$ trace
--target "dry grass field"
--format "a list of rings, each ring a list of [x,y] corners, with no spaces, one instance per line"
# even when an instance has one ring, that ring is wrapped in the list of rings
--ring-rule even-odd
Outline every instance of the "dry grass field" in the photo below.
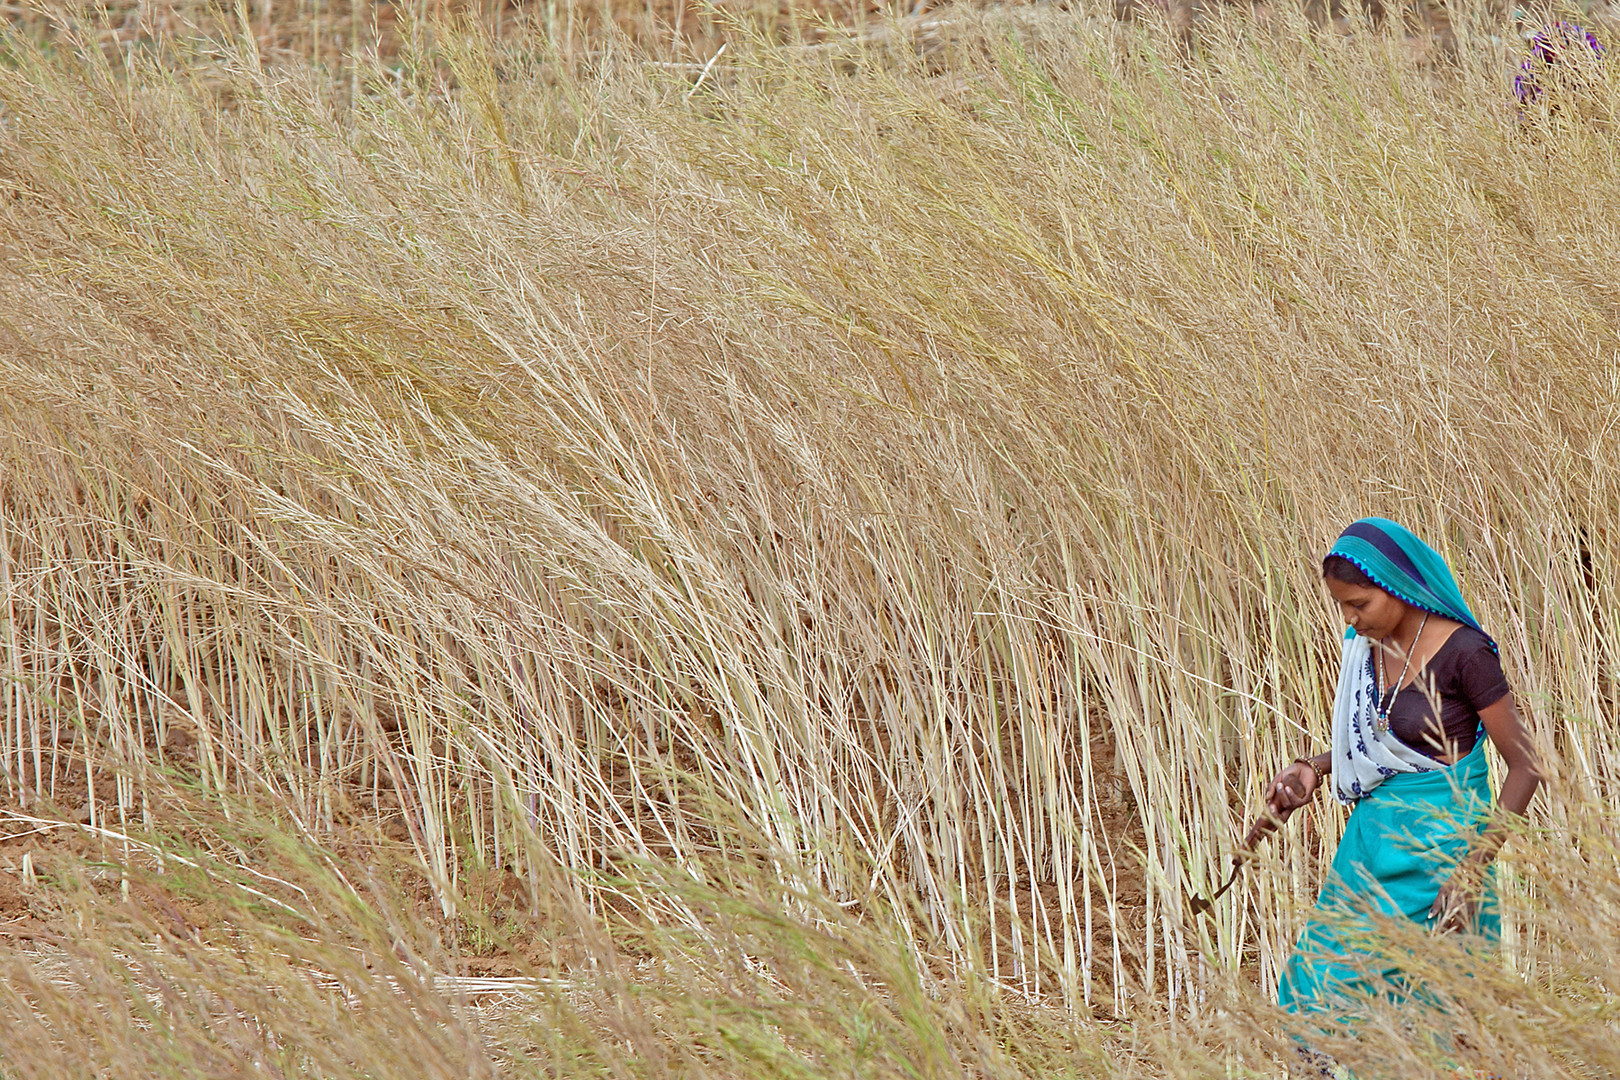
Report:
[[[1340,625],[1315,576],[1319,555],[1344,522],[1370,512],[1403,519],[1447,555],[1501,650],[1553,778],[1501,861],[1509,924],[1499,957],[1416,942],[1444,1019],[1391,1012],[1343,1055],[1362,1077],[1596,1077],[1620,1074],[1620,270],[1620,67],[1518,110],[1509,90],[1519,46],[1482,12],[1454,11],[1450,53],[1350,24],[1328,32],[1288,9],[1208,24],[1189,52],[1148,22],[1034,6],[793,35],[721,26],[725,52],[684,56],[625,36],[552,37],[544,26],[425,20],[384,52],[269,49],[251,21],[128,41],[61,13],[0,41],[0,1076],[15,1077],[1030,1077],[1283,1075],[1289,1031],[1267,1000],[1344,818],[1320,803],[1201,921],[1187,902],[1219,881],[1265,780],[1324,737]],[[1414,1038],[1412,1025],[1461,1030],[1461,1049]]]

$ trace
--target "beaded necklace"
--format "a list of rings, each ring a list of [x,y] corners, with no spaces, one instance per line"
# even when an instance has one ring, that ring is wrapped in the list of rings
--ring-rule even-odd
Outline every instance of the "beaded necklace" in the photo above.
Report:
[[[1429,614],[1425,612],[1410,647],[1405,654],[1405,662],[1386,699],[1381,689],[1377,702],[1377,729],[1386,733],[1390,730],[1388,716],[1410,664],[1411,657],[1421,636]],[[1384,648],[1381,642],[1377,651],[1378,679],[1380,688],[1385,687]]]

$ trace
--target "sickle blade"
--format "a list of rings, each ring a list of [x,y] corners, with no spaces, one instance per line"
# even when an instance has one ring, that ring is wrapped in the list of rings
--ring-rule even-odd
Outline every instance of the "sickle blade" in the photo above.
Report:
[[[1208,899],[1195,894],[1190,897],[1188,901],[1189,910],[1194,916],[1203,915],[1209,915],[1213,913],[1214,905],[1234,884],[1241,870],[1242,865],[1241,860],[1234,860],[1234,865],[1230,875],[1222,886]]]

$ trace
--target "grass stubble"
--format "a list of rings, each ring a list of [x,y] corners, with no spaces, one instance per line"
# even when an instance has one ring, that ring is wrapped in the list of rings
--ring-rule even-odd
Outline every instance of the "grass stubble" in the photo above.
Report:
[[[1388,35],[1318,32],[1290,13],[1211,27],[1191,57],[1089,13],[1031,9],[938,22],[923,50],[899,33],[784,47],[741,31],[699,81],[620,42],[563,55],[543,36],[439,27],[397,62],[266,65],[250,38],[123,54],[12,35],[0,66],[0,729],[14,937],[0,994],[5,1075],[1181,1076],[1275,1074],[1289,1049],[1265,996],[1308,909],[1343,814],[1321,805],[1203,922],[1185,901],[1218,880],[1264,780],[1324,736],[1337,630],[1313,561],[1346,519],[1377,511],[1435,541],[1497,638],[1554,778],[1501,864],[1510,919],[1500,959],[1423,946],[1425,970],[1467,1047],[1432,1048],[1393,1010],[1345,1053],[1365,1076],[1613,1074],[1620,737],[1615,734],[1620,289],[1613,81],[1522,118],[1505,99],[1512,57],[1482,16],[1459,13],[1456,57],[1437,67]],[[497,957],[508,977],[467,975]]]

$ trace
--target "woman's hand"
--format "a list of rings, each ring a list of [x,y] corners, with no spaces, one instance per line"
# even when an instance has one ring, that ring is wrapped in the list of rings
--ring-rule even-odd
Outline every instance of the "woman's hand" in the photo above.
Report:
[[[1296,761],[1278,773],[1268,785],[1263,795],[1266,808],[1247,835],[1242,846],[1245,851],[1253,851],[1256,845],[1279,826],[1287,821],[1296,810],[1308,804],[1316,793],[1319,783],[1318,773],[1309,766]]]
[[[1473,927],[1480,903],[1481,868],[1469,861],[1463,861],[1442,885],[1428,915],[1431,933],[1452,933],[1468,930]]]

